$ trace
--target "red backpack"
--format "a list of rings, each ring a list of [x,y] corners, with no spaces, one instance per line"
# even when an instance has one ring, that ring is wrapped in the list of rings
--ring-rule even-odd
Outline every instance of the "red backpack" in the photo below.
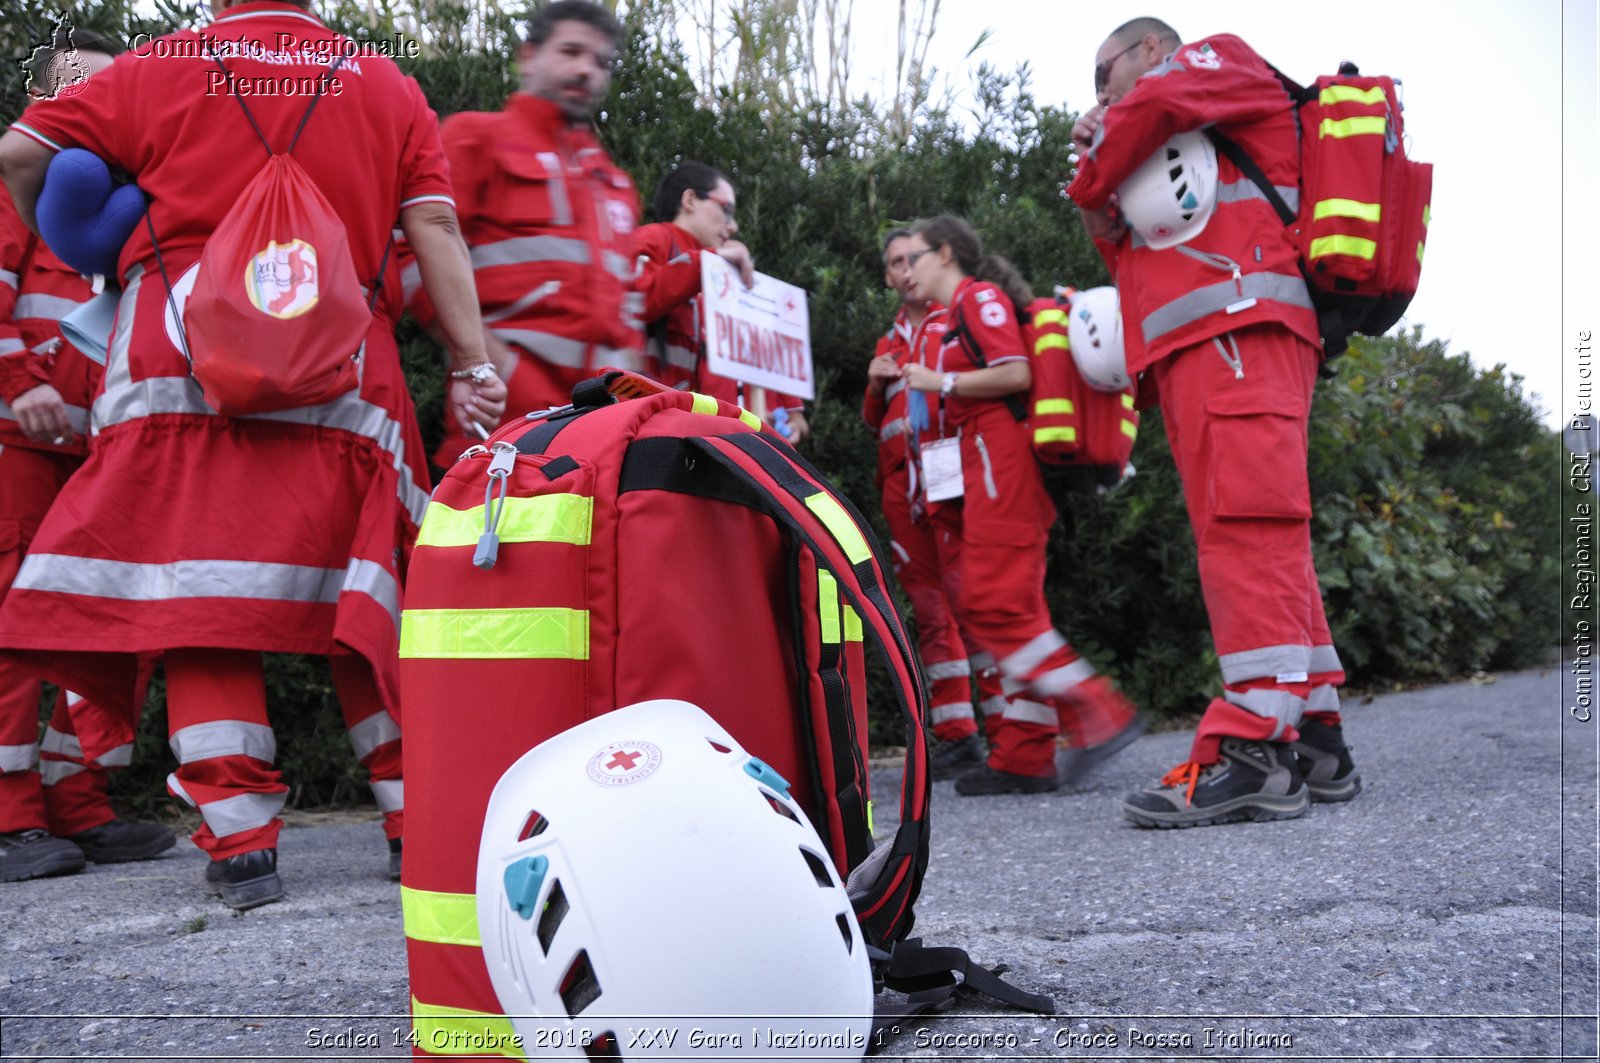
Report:
[[[310,176],[290,155],[342,59],[332,62],[285,152],[275,152],[241,96],[232,93],[268,154],[268,160],[240,194],[206,242],[182,312],[179,333],[192,374],[212,409],[231,417],[321,404],[359,387],[361,356],[389,252],[387,247],[369,297],[357,277],[344,224]],[[157,246],[156,257],[177,317],[171,282]]]
[[[1402,107],[1392,77],[1362,77],[1354,64],[1344,62],[1337,75],[1320,77],[1305,89],[1275,70],[1294,102],[1300,130],[1300,195],[1298,211],[1292,209],[1241,146],[1213,129],[1206,131],[1216,145],[1259,189],[1298,240],[1302,265],[1318,315],[1327,358],[1345,351],[1349,334],[1380,335],[1399,321],[1417,291],[1430,216],[1432,165],[1408,158]]]
[[[409,568],[400,646],[408,795],[404,885],[415,1015],[434,1005],[495,1010],[480,952],[435,929],[472,903],[480,832],[490,792],[504,771],[532,746],[586,720],[639,701],[672,697],[700,706],[786,781],[816,827],[847,887],[879,973],[891,987],[925,991],[911,1013],[949,996],[961,984],[1023,1006],[1048,1009],[1050,1001],[1013,989],[954,949],[925,949],[906,939],[927,861],[929,783],[923,725],[928,701],[913,645],[888,589],[889,567],[864,518],[788,445],[740,407],[616,371],[578,385],[572,406],[510,422],[462,456],[433,494]],[[882,663],[888,696],[905,725],[905,767],[893,836],[875,843],[867,748],[867,654]]]

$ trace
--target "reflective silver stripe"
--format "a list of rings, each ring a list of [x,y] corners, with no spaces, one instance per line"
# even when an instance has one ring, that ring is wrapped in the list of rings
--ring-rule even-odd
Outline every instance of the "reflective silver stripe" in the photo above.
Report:
[[[201,416],[218,416],[204,401],[197,383],[186,377],[155,377],[136,382],[128,381],[127,340],[121,326],[129,315],[119,312],[119,325],[108,361],[106,391],[93,403],[92,424],[96,431],[144,417],[161,414],[189,414]],[[428,500],[428,492],[413,480],[405,452],[403,427],[381,406],[361,399],[358,392],[350,392],[326,404],[242,417],[235,420],[256,420],[313,425],[347,431],[369,439],[388,453],[397,472],[399,498],[414,523],[419,525]],[[113,384],[113,377],[121,379],[121,383]]]
[[[53,786],[67,778],[88,770],[84,764],[66,760],[43,760],[39,767],[41,783],[45,786]]]
[[[1229,306],[1246,299],[1268,299],[1289,305],[1311,309],[1312,305],[1303,277],[1273,273],[1251,273],[1243,276],[1238,284],[1231,279],[1196,289],[1147,314],[1140,325],[1146,343],[1188,324],[1224,310]]]
[[[996,667],[996,661],[992,654],[985,651],[981,651],[969,655],[969,661],[975,674],[980,674]]]
[[[1328,712],[1339,712],[1341,707],[1339,695],[1337,689],[1329,683],[1313,687],[1307,700],[1307,711]]]
[[[1247,178],[1237,181],[1218,184],[1216,199],[1218,203],[1235,203],[1250,200],[1258,200],[1264,203],[1270,203],[1261,188],[1252,180]],[[1291,211],[1298,213],[1299,207],[1299,191],[1297,187],[1273,185],[1274,189],[1285,202]]]
[[[561,282],[557,280],[550,280],[541,284],[506,307],[491,314],[484,315],[482,319],[486,324],[495,323],[513,317],[539,301],[560,290]]]
[[[219,838],[266,826],[272,822],[285,803],[287,791],[280,793],[247,793],[200,805],[199,810],[207,826]]]
[[[0,269],[0,284],[3,284],[13,289],[17,289],[19,285],[19,278],[16,272],[4,269]]]
[[[661,349],[663,360],[668,364],[680,368],[691,370],[696,368],[699,360],[697,352],[679,345],[671,344],[662,344]]]
[[[1087,660],[1081,658],[1059,668],[1048,671],[1036,677],[1030,684],[1034,692],[1047,696],[1056,696],[1097,675],[1094,668]]]
[[[966,677],[971,674],[970,665],[966,660],[957,659],[927,665],[925,669],[928,680],[937,680]]]
[[[133,752],[133,743],[126,743],[110,750],[96,758],[93,763],[109,768],[124,768],[130,766]]]
[[[495,328],[490,331],[503,341],[514,344],[545,361],[568,368],[583,368],[587,366],[586,358],[592,350],[595,365],[610,364],[627,369],[637,363],[637,352],[589,344],[530,329]]]
[[[1305,700],[1286,690],[1267,688],[1244,691],[1233,691],[1225,688],[1223,694],[1224,700],[1259,716],[1277,721],[1279,725],[1273,736],[1275,739],[1285,726],[1298,720],[1308,706]]]
[[[1252,679],[1271,677],[1288,673],[1303,673],[1308,671],[1312,655],[1311,648],[1301,645],[1278,645],[1221,655],[1218,659],[1224,683],[1237,683]]]
[[[1343,668],[1342,662],[1333,646],[1329,645],[1311,647],[1308,672],[1317,673],[1342,672]]]
[[[549,180],[548,191],[551,203],[552,223],[558,225],[571,225],[573,219],[563,165],[557,153],[551,152],[538,152],[537,156],[545,169]]]
[[[72,708],[85,701],[84,697],[70,690],[65,690],[65,700],[68,707]]]
[[[21,745],[0,746],[0,772],[18,772],[32,769],[37,761],[40,747],[37,743]]]
[[[238,598],[335,603],[346,578],[346,570],[254,561],[202,560],[149,564],[50,554],[29,554],[16,581],[17,588],[134,601],[162,601],[191,598]]]
[[[930,722],[935,725],[957,719],[974,719],[973,706],[969,703],[954,703],[933,706],[930,711]]]
[[[1055,730],[1059,730],[1059,715],[1053,707],[1019,698],[1015,698],[1007,702],[1003,715],[1003,719],[1042,725]]]
[[[420,268],[415,262],[405,266],[401,273],[401,280],[403,299],[408,305],[421,288]]]
[[[891,539],[889,544],[895,557],[895,565],[898,566],[910,561],[910,556],[903,546],[896,541]]]
[[[619,280],[626,282],[633,278],[635,271],[633,262],[625,256],[608,250],[602,253],[602,261],[605,269]]]
[[[1047,630],[1001,661],[1000,666],[1007,677],[1025,676],[1053,654],[1068,644],[1059,632],[1052,628]]]
[[[396,577],[381,565],[373,561],[362,559],[351,559],[341,586],[341,592],[364,594],[372,598],[386,609],[398,633],[400,621],[400,589]]]
[[[894,381],[887,386],[885,390],[884,397],[886,401],[891,400],[898,395],[906,390],[909,385],[907,381],[903,378]]]
[[[170,791],[191,807],[198,807],[197,803],[186,791],[175,773],[169,773],[167,780],[167,785]]]
[[[349,728],[348,734],[357,762],[364,761],[380,747],[397,740],[401,737],[400,729],[388,712],[381,709]]]
[[[381,811],[388,813],[403,811],[404,805],[403,784],[402,780],[371,781],[370,785],[376,802]]]
[[[183,727],[170,736],[169,745],[180,764],[189,764],[208,759],[226,756],[245,756],[270,765],[275,759],[276,741],[270,726],[234,720],[218,720]]]
[[[104,394],[94,402],[96,429],[116,421],[105,419],[100,413],[100,405],[121,389],[131,384],[130,347],[135,310],[143,281],[143,266],[135,266],[130,272],[119,300],[114,331],[108,346],[108,354],[103,384]],[[165,301],[160,313],[163,331],[166,317],[170,310],[170,302]]]
[[[506,265],[554,261],[582,264],[591,263],[590,247],[585,240],[545,235],[547,236],[518,237],[470,248],[471,265],[474,270]]]
[[[26,349],[23,343],[19,339],[5,338],[0,338],[0,356],[22,352]]]
[[[881,426],[879,432],[879,443],[887,442],[909,431],[909,423],[906,418],[897,418],[884,422]]]
[[[35,318],[59,321],[89,300],[79,301],[64,297],[37,293],[27,293],[16,298],[13,319]]]
[[[979,704],[986,716],[997,715],[1003,716],[1007,703],[1006,698],[1000,694],[985,699]]]
[[[87,434],[89,427],[90,413],[87,408],[69,404],[63,404],[66,414],[74,432],[80,434]],[[16,415],[10,406],[0,399],[0,419],[11,420],[17,420]],[[4,346],[4,341],[0,339],[0,346]]]
[[[83,750],[81,744],[76,737],[47,726],[39,748],[41,752],[74,759],[83,759]]]

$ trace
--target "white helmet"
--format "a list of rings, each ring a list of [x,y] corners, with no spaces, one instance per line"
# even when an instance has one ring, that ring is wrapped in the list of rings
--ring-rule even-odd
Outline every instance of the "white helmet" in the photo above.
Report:
[[[480,844],[476,896],[483,955],[498,999],[529,1055],[587,1059],[586,1043],[621,1059],[663,1056],[861,1059],[868,1044],[873,1014],[873,985],[865,940],[828,851],[780,776],[748,753],[701,709],[680,700],[657,700],[632,705],[581,724],[539,745],[506,770],[490,797]]]
[[[1072,355],[1079,372],[1090,386],[1100,391],[1113,392],[1125,390],[1133,384],[1127,370],[1118,293],[1115,287],[1103,286],[1077,292],[1072,297],[1067,321]]]
[[[1218,181],[1218,167],[1215,146],[1202,132],[1189,132],[1176,135],[1154,153],[1119,186],[1117,193],[1121,211],[1127,222],[1153,249],[1166,249],[1179,245],[1199,234],[1205,227],[1215,207]]]

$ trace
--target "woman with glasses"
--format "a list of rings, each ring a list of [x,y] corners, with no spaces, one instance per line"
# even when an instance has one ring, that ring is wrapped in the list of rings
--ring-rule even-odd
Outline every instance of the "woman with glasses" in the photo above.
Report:
[[[1004,258],[984,254],[980,237],[964,219],[941,215],[913,226],[909,256],[914,295],[950,307],[949,325],[936,369],[909,363],[904,372],[909,387],[942,401],[947,421],[957,428],[956,446],[947,451],[924,447],[923,479],[931,495],[959,489],[964,499],[959,607],[970,630],[1001,670],[1008,701],[987,762],[956,779],[957,791],[967,795],[1050,791],[1060,787],[1054,759],[1057,734],[1066,727],[1081,772],[1127,744],[1142,726],[1132,705],[1071,648],[1051,622],[1043,591],[1047,538],[1057,513],[1042,483],[1023,415],[1032,377],[1022,329],[1033,296],[1026,282]]]

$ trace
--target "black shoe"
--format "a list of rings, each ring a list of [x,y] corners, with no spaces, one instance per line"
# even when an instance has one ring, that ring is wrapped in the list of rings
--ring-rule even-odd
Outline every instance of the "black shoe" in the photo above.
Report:
[[[1297,726],[1301,737],[1290,745],[1297,758],[1298,768],[1308,787],[1311,801],[1328,803],[1348,801],[1361,791],[1361,778],[1354,766],[1350,751],[1343,738],[1341,726],[1325,724],[1313,719],[1304,719]]]
[[[388,840],[389,860],[389,877],[394,881],[401,880],[402,860],[402,838],[392,838]]]
[[[85,866],[84,852],[69,840],[53,837],[46,830],[35,828],[17,832],[0,833],[0,882],[18,881],[77,872]]]
[[[954,778],[970,768],[982,764],[987,754],[982,740],[976,733],[963,738],[946,742],[937,740],[930,751],[929,760],[930,780],[937,781]]]
[[[1154,784],[1130,794],[1123,805],[1124,814],[1138,826],[1166,828],[1217,824],[1239,820],[1271,820],[1296,818],[1304,814],[1309,804],[1309,790],[1297,771],[1295,757],[1288,744],[1227,738],[1221,741],[1221,758],[1208,766],[1190,762],[1173,769]]]
[[[1070,748],[1057,759],[1057,774],[1063,784],[1075,784],[1112,757],[1126,748],[1147,729],[1147,721],[1143,715],[1136,713],[1122,729],[1106,741],[1092,746]]]
[[[956,779],[955,788],[958,793],[967,796],[992,795],[1016,792],[1023,793],[1038,793],[1056,791],[1061,783],[1053,771],[1047,776],[1030,776],[1002,771],[983,765],[965,772]]]
[[[81,850],[88,860],[98,863],[115,863],[135,861],[151,858],[173,847],[176,843],[176,836],[168,827],[158,824],[114,819],[106,823],[69,837]]]
[[[205,880],[231,909],[246,910],[281,899],[284,894],[282,883],[276,869],[276,848],[268,848],[244,852],[209,864],[205,872]]]

